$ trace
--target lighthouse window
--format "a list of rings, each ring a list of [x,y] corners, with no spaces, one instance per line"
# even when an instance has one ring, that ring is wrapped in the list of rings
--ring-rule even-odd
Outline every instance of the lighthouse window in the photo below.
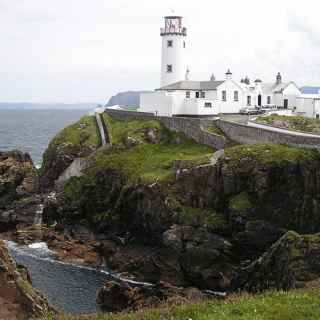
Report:
[[[234,100],[235,102],[239,101],[239,96],[238,91],[234,91]]]
[[[195,95],[196,98],[200,98],[200,92],[196,92]]]
[[[184,40],[183,44],[183,48],[186,48],[186,44]]]
[[[222,101],[227,101],[227,95],[226,91],[222,91]]]
[[[205,92],[203,90],[201,93],[201,98],[205,98]]]
[[[267,104],[271,104],[271,97],[269,95],[267,98]]]
[[[172,65],[167,65],[167,73],[171,73],[173,70],[173,69]]]
[[[167,43],[167,47],[173,47],[173,41],[172,40],[168,40]]]
[[[251,96],[247,96],[247,105],[250,106],[251,106]]]
[[[186,98],[189,99],[190,97],[190,91],[186,91]]]

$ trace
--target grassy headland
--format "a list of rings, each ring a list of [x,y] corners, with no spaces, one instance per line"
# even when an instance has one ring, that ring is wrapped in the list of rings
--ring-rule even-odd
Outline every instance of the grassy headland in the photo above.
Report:
[[[262,116],[257,118],[256,121],[260,123],[274,126],[286,129],[292,130],[303,131],[313,133],[320,133],[320,120],[318,119],[309,118],[301,116],[288,116],[273,114],[267,116]]]

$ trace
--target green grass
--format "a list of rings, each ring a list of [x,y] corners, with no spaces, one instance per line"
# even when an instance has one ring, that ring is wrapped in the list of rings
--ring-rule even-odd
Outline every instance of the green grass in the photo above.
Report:
[[[271,144],[256,144],[254,145],[241,145],[226,149],[225,152],[226,159],[230,165],[238,166],[241,160],[254,160],[263,164],[268,164],[275,163],[277,164],[293,162],[302,162],[304,161],[320,159],[320,154],[317,150],[313,149],[298,148],[290,147],[285,145]]]
[[[64,129],[54,138],[53,143],[56,145],[60,145],[65,143],[75,145],[90,147],[96,148],[101,144],[100,137],[95,117],[93,116],[84,116],[77,122],[69,126]]]
[[[318,119],[308,118],[301,116],[284,116],[275,114],[271,114],[271,115],[264,117],[258,117],[256,121],[262,123],[279,127],[293,130],[317,133],[320,133],[320,120]]]
[[[153,120],[150,121],[142,120],[119,121],[104,113],[104,118],[111,136],[112,144],[117,146],[111,149],[98,152],[95,158],[95,166],[97,169],[106,168],[110,168],[118,170],[132,182],[145,182],[164,181],[172,178],[172,164],[174,160],[183,160],[190,161],[190,165],[195,165],[209,163],[209,160],[214,151],[212,148],[197,143],[192,140],[187,138],[180,134],[172,132],[165,128],[159,121]],[[127,136],[129,136],[140,141],[140,144],[129,148],[120,147]],[[159,138],[159,143],[153,144],[149,142],[146,136],[147,129],[153,129],[157,134]],[[179,139],[179,143],[175,142]]]
[[[279,292],[275,293],[271,293],[255,296],[244,296],[233,298],[229,300],[221,302],[214,301],[195,304],[194,303],[165,307],[157,309],[143,310],[135,313],[102,315],[89,317],[71,317],[66,316],[61,318],[61,320],[153,320],[252,320],[320,320],[320,289],[310,289],[302,291],[294,291],[287,293]]]
[[[152,120],[148,121],[144,120],[137,120],[123,121],[117,120],[113,118],[106,114],[103,115],[104,120],[110,132],[112,144],[121,144],[127,136],[129,136],[143,142],[145,141],[145,130],[152,128],[159,131],[164,130],[160,122]]]
[[[159,143],[161,144],[141,144],[128,149],[114,149],[99,151],[95,159],[95,166],[98,168],[110,168],[119,170],[124,175],[132,182],[145,182],[164,181],[170,179],[173,173],[172,168],[172,162],[175,160],[186,160],[190,161],[190,164],[198,165],[208,163],[213,151],[210,147],[198,144],[191,141],[186,141],[181,144]]]
[[[251,203],[248,195],[246,192],[242,192],[231,199],[230,202],[229,208],[232,210],[239,212],[245,212],[252,208],[252,203]]]

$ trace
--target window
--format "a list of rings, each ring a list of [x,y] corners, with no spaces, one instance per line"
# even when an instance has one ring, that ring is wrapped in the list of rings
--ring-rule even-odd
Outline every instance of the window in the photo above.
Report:
[[[234,91],[234,100],[235,102],[239,101],[239,95],[238,91]]]
[[[186,48],[186,42],[184,40],[183,44],[183,48]]]
[[[201,93],[201,98],[205,98],[205,92],[203,90]]]
[[[227,101],[227,95],[226,91],[222,91],[222,101]]]
[[[172,65],[167,65],[167,73],[171,73],[173,70],[173,69]]]
[[[167,43],[167,47],[173,47],[173,40],[168,40]]]
[[[196,98],[200,98],[200,92],[196,92],[195,95]]]
[[[210,102],[205,102],[204,107],[208,108],[212,108],[212,103]]]
[[[189,99],[190,97],[190,91],[186,91],[186,98]]]
[[[247,96],[247,105],[250,106],[251,106],[251,96]]]
[[[267,104],[271,104],[271,97],[269,95],[267,98]]]

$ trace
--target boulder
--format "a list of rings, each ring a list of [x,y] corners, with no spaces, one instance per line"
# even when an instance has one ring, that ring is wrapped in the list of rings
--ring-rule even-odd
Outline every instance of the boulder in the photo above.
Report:
[[[320,234],[308,235],[300,235],[290,230],[282,237],[262,256],[240,272],[236,287],[251,292],[258,292],[271,289],[280,290],[287,290],[304,286],[309,282],[319,279],[320,275],[320,266],[319,262],[320,256]]]
[[[117,312],[135,310],[139,310],[140,308],[155,307],[159,306],[161,303],[166,302],[171,299],[186,299],[201,300],[206,296],[201,291],[195,288],[189,288],[185,289],[176,287],[164,282],[160,282],[155,285],[139,284],[133,284],[122,281],[117,282],[115,281],[109,281],[99,292],[97,298],[97,302],[104,311],[111,312]]]

